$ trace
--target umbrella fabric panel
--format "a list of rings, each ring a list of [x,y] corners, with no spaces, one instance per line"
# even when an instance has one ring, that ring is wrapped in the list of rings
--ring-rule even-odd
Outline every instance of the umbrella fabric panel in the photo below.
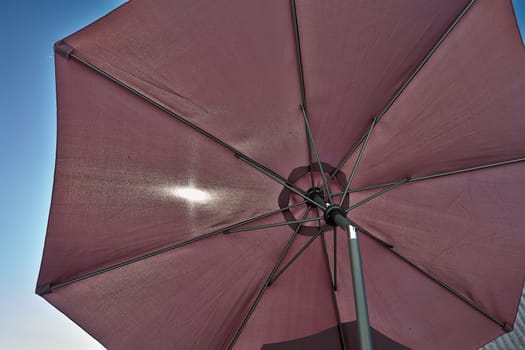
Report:
[[[455,350],[476,349],[504,332],[499,326],[482,315],[438,284],[427,277],[394,254],[381,244],[362,233],[359,236],[361,248],[367,297],[371,327],[384,336],[410,349],[420,349],[437,350],[448,349]],[[339,231],[338,254],[338,286],[337,295],[342,321],[347,322],[355,320],[353,293],[350,268],[348,262],[348,246]],[[328,250],[333,249],[331,235],[327,235]]]
[[[277,229],[266,232],[213,237],[134,264],[93,277],[56,290],[43,297],[76,322],[109,349],[225,349],[253,299],[277,259],[289,235],[280,235]]]
[[[525,249],[525,237],[523,230],[525,219],[523,212],[525,193],[524,162],[429,180],[406,184],[351,212],[350,217],[365,228],[394,246],[398,252],[415,262],[482,308],[499,321],[513,324],[525,275],[525,261],[522,256]],[[367,196],[366,192],[359,195]]]
[[[289,3],[285,1],[187,1],[158,0],[131,2],[65,40],[75,49],[74,53],[217,137],[256,160],[285,176],[295,167],[307,164],[304,127],[299,109],[300,95]]]
[[[331,293],[331,283],[326,264],[323,249],[320,238],[317,238],[309,247],[266,291],[241,335],[234,349],[261,349],[264,344],[278,343],[314,334],[337,325],[336,312]],[[309,237],[297,236],[293,247],[287,255],[287,260],[296,253],[296,251],[306,243]],[[336,331],[335,336],[335,344],[339,344],[339,337]],[[287,261],[283,261],[281,267],[285,265]]]
[[[407,79],[467,4],[468,0],[396,1],[388,2],[376,0],[372,1],[303,1],[297,0],[298,21],[303,63],[307,105],[313,132],[323,160],[335,166],[353,146]]]
[[[478,0],[470,9],[391,108],[374,129],[354,183],[355,186],[363,186],[398,180],[406,176],[416,177],[525,157],[525,100],[522,95],[525,90],[525,52],[519,35],[510,1]],[[346,170],[351,169],[351,161],[346,164]]]
[[[42,267],[38,285],[54,283],[124,261],[158,249],[189,240],[276,208],[280,186],[235,158],[228,152],[173,118],[72,59],[57,56],[58,112],[58,147],[54,190]]]

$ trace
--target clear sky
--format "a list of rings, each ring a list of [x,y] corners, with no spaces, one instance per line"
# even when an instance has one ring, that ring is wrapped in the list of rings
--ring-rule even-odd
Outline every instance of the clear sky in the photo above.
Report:
[[[34,293],[43,245],[49,209],[55,156],[56,120],[53,43],[93,21],[121,4],[124,0],[101,0],[93,1],[59,0],[40,1],[32,0],[3,1],[0,12],[0,131],[0,307],[0,349],[10,350],[87,349],[104,349],[97,342]]]
[[[0,349],[12,350],[85,349],[104,349],[97,342],[34,293],[43,245],[51,194],[55,154],[56,118],[53,55],[53,43],[93,21],[121,4],[124,0],[101,0],[93,1],[59,0],[40,1],[32,0],[3,1],[0,13],[0,42],[2,52],[0,56],[0,232]],[[520,22],[525,23],[525,0],[513,0],[520,8]]]
[[[514,9],[521,35],[524,44],[525,46],[525,0],[513,0],[513,3]]]

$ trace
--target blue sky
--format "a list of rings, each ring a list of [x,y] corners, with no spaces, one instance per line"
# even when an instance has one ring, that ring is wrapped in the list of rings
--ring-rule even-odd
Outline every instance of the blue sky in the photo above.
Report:
[[[0,63],[0,146],[0,349],[12,350],[83,349],[104,349],[97,342],[34,293],[47,222],[52,185],[55,153],[56,119],[53,43],[93,21],[124,2],[120,0],[76,1],[38,1],[19,0],[2,3],[0,14],[0,42],[2,46]]]
[[[521,36],[524,44],[525,46],[525,0],[513,0],[513,4],[518,23],[520,30]]]
[[[4,2],[0,14],[0,40],[3,52],[0,56],[0,128],[2,134],[0,144],[0,349],[18,350],[41,349],[104,349],[97,342],[33,292],[40,262],[50,202],[54,165],[56,130],[56,116],[53,53],[53,43],[100,17],[122,3],[122,0],[74,1],[19,1]],[[525,0],[513,0],[520,8],[520,22],[525,23]]]

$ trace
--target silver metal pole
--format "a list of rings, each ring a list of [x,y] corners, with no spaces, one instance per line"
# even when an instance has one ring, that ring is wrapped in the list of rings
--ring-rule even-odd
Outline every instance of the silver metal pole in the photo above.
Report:
[[[371,335],[365,289],[360,252],[357,230],[354,226],[348,224],[346,231],[348,239],[353,285],[355,307],[357,318],[360,347],[361,350],[373,350]]]
[[[313,193],[311,199],[320,207],[325,206],[325,209],[323,209],[325,220],[330,226],[338,226],[345,230],[347,234],[351,269],[352,274],[354,298],[358,327],[360,350],[373,350],[369,320],[368,311],[363,273],[357,230],[346,216],[345,212],[339,205],[332,205],[325,203],[318,193]]]

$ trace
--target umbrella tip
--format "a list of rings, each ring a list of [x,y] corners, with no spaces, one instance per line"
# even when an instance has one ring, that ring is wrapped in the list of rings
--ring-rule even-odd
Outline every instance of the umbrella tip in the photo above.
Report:
[[[41,296],[48,294],[52,292],[51,284],[48,283],[48,284],[41,285],[36,287],[35,293]]]
[[[54,44],[54,49],[55,53],[59,54],[67,59],[68,59],[74,49],[68,44],[65,41],[61,40]]]
[[[503,323],[502,329],[506,332],[511,332],[513,329],[512,325],[508,324],[510,323],[504,322]]]

